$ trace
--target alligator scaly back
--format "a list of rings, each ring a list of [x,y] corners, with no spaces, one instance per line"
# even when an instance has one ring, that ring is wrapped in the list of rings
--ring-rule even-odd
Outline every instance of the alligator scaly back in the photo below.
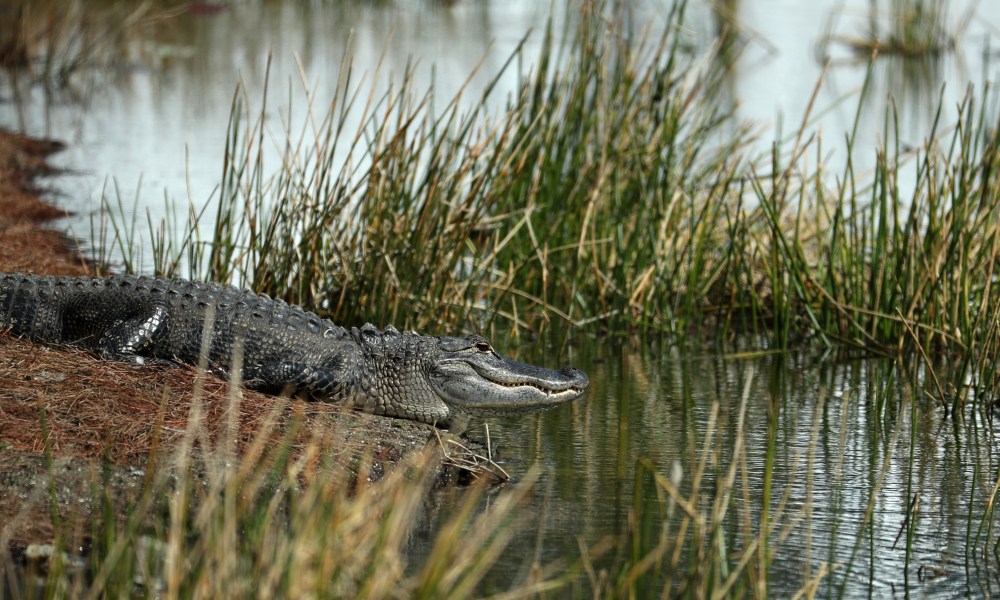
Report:
[[[483,337],[432,337],[367,326],[348,330],[299,307],[232,286],[184,280],[125,275],[96,278],[0,274],[0,329],[42,343],[71,345],[91,351],[104,358],[137,363],[184,363],[202,365],[227,378],[237,374],[246,386],[272,393],[291,393],[319,400],[343,402],[377,413],[433,423],[448,421],[457,412],[512,412],[543,409],[578,397],[587,385],[586,375],[574,369],[550,370],[503,359]]]

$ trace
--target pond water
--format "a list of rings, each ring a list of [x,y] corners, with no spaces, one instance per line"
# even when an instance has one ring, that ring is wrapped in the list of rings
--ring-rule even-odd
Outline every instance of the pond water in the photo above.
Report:
[[[826,564],[833,573],[822,580],[821,596],[903,594],[943,597],[991,595],[997,584],[993,542],[977,529],[996,482],[998,448],[992,426],[973,411],[955,423],[888,364],[863,360],[815,362],[798,355],[738,356],[590,339],[572,348],[565,359],[588,372],[592,383],[586,399],[549,413],[499,421],[493,438],[515,479],[536,463],[543,469],[537,493],[522,511],[525,521],[484,587],[500,590],[524,575],[534,562],[572,561],[608,537],[623,535],[638,509],[657,515],[662,497],[638,463],[643,460],[686,495],[711,431],[699,509],[706,509],[741,446],[728,514],[721,527],[728,548],[738,554],[748,546],[744,515],[756,526],[766,493],[775,516],[767,541],[773,561],[768,589],[773,596],[790,596]],[[53,160],[68,173],[50,181],[56,202],[74,213],[64,225],[92,249],[91,221],[106,190],[116,187],[141,222],[163,219],[167,199],[201,205],[210,202],[220,180],[227,122],[234,92],[241,81],[251,102],[262,104],[269,59],[268,113],[273,130],[296,129],[308,115],[307,90],[323,108],[332,96],[346,51],[359,74],[383,90],[415,61],[418,80],[435,86],[435,99],[450,100],[480,64],[463,99],[472,103],[530,29],[525,57],[536,55],[550,10],[547,3],[398,1],[373,3],[243,2],[184,14],[162,24],[153,39],[140,41],[135,64],[98,75],[75,94],[3,80],[0,125],[66,141],[69,147]],[[867,64],[828,36],[859,36],[865,31],[868,1],[782,2],[691,2],[686,31],[693,53],[706,49],[720,29],[737,24],[748,48],[731,75],[730,93],[739,117],[760,124],[762,153],[778,132],[797,129],[827,59],[832,61],[816,99],[816,128],[835,141],[852,124]],[[957,2],[949,6],[946,28],[962,32],[957,50],[924,63],[882,58],[875,66],[871,104],[862,112],[858,145],[875,151],[882,129],[884,97],[895,96],[906,143],[918,144],[928,130],[939,98],[953,107],[967,90],[992,78],[1000,3]],[[668,3],[625,3],[636,26],[664,27]],[[516,85],[515,72],[500,79],[492,100],[500,107]],[[637,531],[655,545],[660,520],[638,520]],[[520,349],[520,358],[547,364],[558,360],[533,347]],[[737,444],[740,406],[747,389],[742,444]],[[443,516],[457,499],[446,494],[437,499]],[[613,556],[594,559],[597,570],[613,566]],[[573,584],[585,589],[587,577],[580,573]],[[690,570],[691,557],[683,555],[679,564]],[[574,14],[557,9],[557,21]]]
[[[769,592],[772,597],[790,597],[826,568],[819,590],[821,598],[839,596],[986,597],[998,592],[994,535],[979,526],[993,527],[992,518],[982,520],[996,485],[1000,446],[991,420],[973,410],[957,421],[950,420],[924,390],[891,361],[854,359],[817,361],[800,354],[731,354],[605,341],[583,343],[570,353],[571,362],[589,371],[592,383],[585,400],[544,414],[502,421],[489,432],[515,478],[533,464],[545,469],[539,489],[523,512],[522,527],[486,584],[499,590],[528,572],[533,562],[572,561],[610,536],[626,536],[633,521],[647,537],[646,552],[654,547],[660,534],[662,493],[649,483],[636,490],[647,460],[653,471],[674,482],[683,497],[690,498],[692,482],[707,448],[709,452],[698,501],[692,503],[710,523],[717,485],[728,477],[738,447],[734,483],[721,528],[727,546],[737,557],[755,538],[768,482],[771,513]],[[589,578],[579,572],[577,596],[588,596]],[[613,555],[594,560],[595,571],[615,565]],[[689,543],[679,561],[681,571],[692,568]],[[746,398],[741,444],[738,435],[742,398]],[[655,517],[646,522],[636,518],[636,506]],[[673,515],[670,535],[676,537],[681,515]],[[658,597],[663,581],[649,589]],[[907,561],[907,535],[912,537]]]

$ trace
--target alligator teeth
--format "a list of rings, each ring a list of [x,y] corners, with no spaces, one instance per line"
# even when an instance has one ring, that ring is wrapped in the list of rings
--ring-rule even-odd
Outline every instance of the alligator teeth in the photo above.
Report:
[[[554,395],[559,393],[571,391],[576,392],[581,391],[577,388],[568,388],[564,390],[555,390],[527,382],[522,382],[516,383],[508,382],[494,381],[493,383],[507,388],[530,387],[549,395]]]

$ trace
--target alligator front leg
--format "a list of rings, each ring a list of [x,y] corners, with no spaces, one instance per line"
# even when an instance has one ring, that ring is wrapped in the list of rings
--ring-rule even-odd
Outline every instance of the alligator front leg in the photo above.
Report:
[[[150,307],[148,314],[137,315],[115,324],[107,330],[98,343],[98,352],[103,358],[134,363],[135,364],[176,366],[175,362],[166,359],[144,356],[152,351],[159,338],[165,334],[169,321],[169,311],[167,306],[158,304]]]
[[[173,361],[150,356],[155,350],[156,344],[165,337],[170,320],[169,306],[165,303],[133,298],[102,299],[84,298],[69,302],[63,318],[64,327],[63,338],[68,343],[92,350],[105,359],[148,365],[177,365]]]

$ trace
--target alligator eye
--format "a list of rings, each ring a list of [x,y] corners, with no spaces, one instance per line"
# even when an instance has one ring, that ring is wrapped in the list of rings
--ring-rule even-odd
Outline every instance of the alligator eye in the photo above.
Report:
[[[481,352],[492,352],[492,348],[491,348],[490,344],[484,341],[480,341],[475,344],[477,350]]]

